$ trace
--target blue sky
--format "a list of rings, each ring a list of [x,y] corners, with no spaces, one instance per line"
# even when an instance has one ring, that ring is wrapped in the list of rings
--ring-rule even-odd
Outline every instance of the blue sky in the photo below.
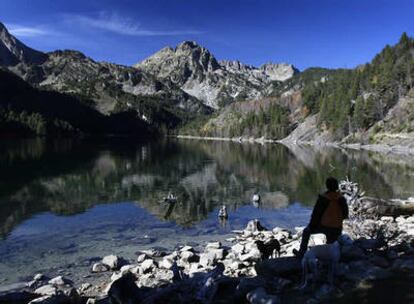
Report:
[[[194,40],[211,50],[218,59],[235,59],[258,66],[266,62],[289,62],[302,69],[312,66],[333,67],[352,67],[368,61],[387,44],[395,44],[402,32],[406,31],[409,35],[414,36],[414,1],[354,0],[241,0],[237,1],[215,0],[153,0],[147,1],[131,0],[0,0],[0,21],[6,24],[18,38],[33,48],[45,51],[60,49],[77,49],[98,61],[108,61],[128,65],[134,64],[167,45],[174,46],[183,40]]]

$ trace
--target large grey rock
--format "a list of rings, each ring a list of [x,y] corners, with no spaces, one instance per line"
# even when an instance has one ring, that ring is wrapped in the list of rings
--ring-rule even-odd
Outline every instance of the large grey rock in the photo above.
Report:
[[[119,257],[115,255],[107,255],[109,256],[105,256],[102,260],[102,264],[106,265],[111,269],[113,270],[118,269],[120,260],[119,261]]]

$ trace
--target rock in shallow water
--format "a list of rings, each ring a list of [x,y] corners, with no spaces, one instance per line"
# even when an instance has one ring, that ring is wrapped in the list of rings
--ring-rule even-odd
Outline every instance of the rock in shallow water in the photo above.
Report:
[[[109,266],[100,262],[93,264],[92,269],[91,271],[95,273],[105,272],[109,270]]]

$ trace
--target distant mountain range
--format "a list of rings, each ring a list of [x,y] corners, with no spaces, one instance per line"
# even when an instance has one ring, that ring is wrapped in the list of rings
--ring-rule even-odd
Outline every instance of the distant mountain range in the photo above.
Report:
[[[57,93],[45,108],[31,105],[36,102],[28,94],[18,106],[10,91],[6,101],[5,94],[0,95],[0,102],[4,133],[13,134],[12,130],[18,123],[36,134],[62,134],[62,129],[77,133],[110,133],[142,136],[147,133],[152,135],[172,132],[191,135],[226,137],[260,137],[268,139],[284,139],[288,141],[325,142],[333,141],[414,145],[412,140],[413,124],[411,115],[414,66],[413,59],[414,47],[413,40],[404,34],[398,44],[393,47],[388,46],[369,64],[362,65],[354,69],[331,69],[313,68],[300,72],[290,63],[267,63],[259,67],[250,66],[237,61],[218,61],[210,51],[194,42],[186,41],[173,48],[166,47],[134,66],[126,66],[103,62],[97,62],[77,51],[67,50],[44,53],[31,49],[10,34],[0,22],[0,60],[1,76],[20,86],[11,73],[18,76],[32,88],[25,90],[34,96]],[[118,124],[112,128],[109,122],[99,132],[83,125],[73,114],[69,120],[58,111],[60,103],[70,102],[68,98],[80,107],[90,110],[107,120],[115,115],[126,115],[140,126],[136,133],[131,127],[123,128]],[[35,131],[37,124],[32,122],[43,120],[48,127]],[[57,112],[47,111],[56,108]]]
[[[108,115],[126,111],[135,111],[138,119],[143,120],[157,130],[170,130],[201,115],[208,115],[221,106],[247,98],[258,98],[262,96],[262,90],[270,81],[287,79],[299,72],[290,64],[266,64],[259,68],[228,61],[218,62],[209,51],[193,42],[184,42],[175,48],[165,48],[142,62],[130,67],[103,62],[97,62],[77,51],[67,50],[44,53],[30,48],[11,35],[4,25],[0,23],[0,66],[17,75],[37,89],[69,94],[84,104],[104,115]]]

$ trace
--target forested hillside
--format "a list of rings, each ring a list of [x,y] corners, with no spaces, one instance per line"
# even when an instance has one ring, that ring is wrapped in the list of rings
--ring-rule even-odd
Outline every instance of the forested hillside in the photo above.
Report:
[[[352,69],[339,69],[333,70],[318,68],[310,68],[284,82],[273,82],[266,89],[269,97],[253,101],[244,101],[235,103],[223,109],[211,119],[192,123],[180,131],[184,134],[207,136],[234,137],[263,137],[271,139],[282,139],[311,117],[313,122],[305,129],[315,128],[313,133],[305,139],[311,141],[319,134],[325,134],[324,139],[336,141],[343,140],[350,142],[362,140],[370,140],[374,137],[373,133],[381,131],[383,122],[387,121],[386,116],[394,107],[400,107],[398,101],[405,97],[410,98],[410,92],[414,84],[414,40],[404,33],[397,44],[393,46],[387,45],[371,62]],[[392,118],[394,127],[390,132],[403,131],[409,133],[413,131],[410,116],[400,111],[394,110]],[[409,109],[411,105],[411,100],[405,100],[404,109]],[[300,135],[292,137],[301,140]],[[364,138],[365,134],[369,135],[369,139]]]
[[[147,123],[139,118],[135,112],[122,112],[106,116],[85,105],[84,101],[79,101],[76,97],[51,91],[44,91],[34,88],[21,79],[10,72],[0,69],[0,136],[60,135],[102,135],[106,134],[129,135],[135,136],[143,138],[148,138],[155,134]]]

